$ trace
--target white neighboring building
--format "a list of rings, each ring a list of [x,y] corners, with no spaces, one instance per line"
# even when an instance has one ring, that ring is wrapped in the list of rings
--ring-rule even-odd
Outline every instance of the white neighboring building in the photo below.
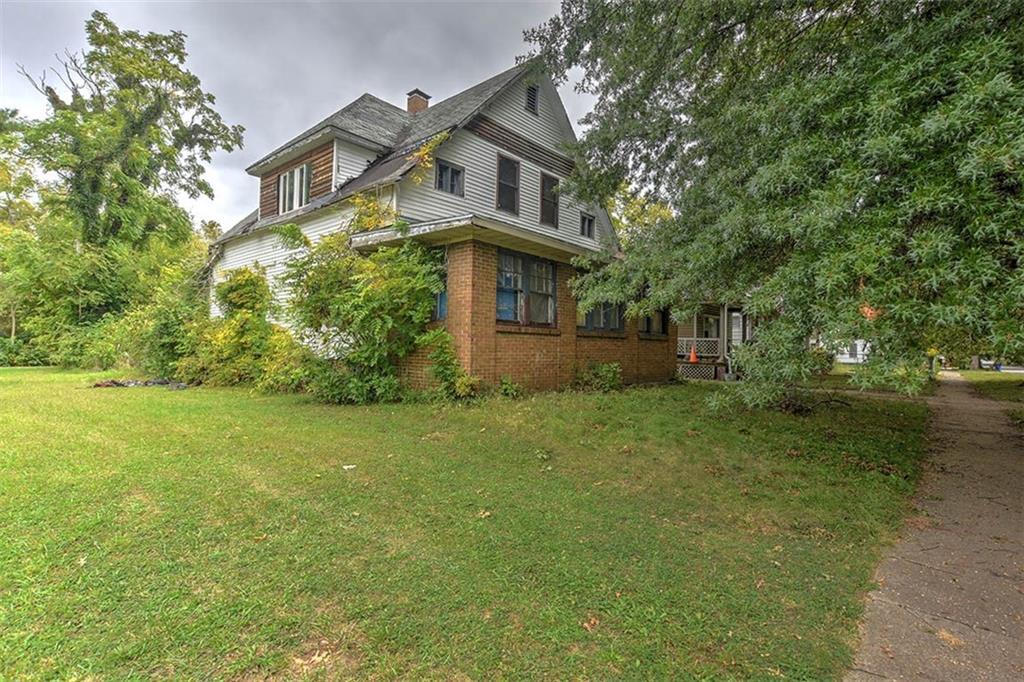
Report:
[[[863,340],[856,340],[848,346],[836,352],[836,361],[843,364],[859,364],[865,362],[870,349],[869,344]]]

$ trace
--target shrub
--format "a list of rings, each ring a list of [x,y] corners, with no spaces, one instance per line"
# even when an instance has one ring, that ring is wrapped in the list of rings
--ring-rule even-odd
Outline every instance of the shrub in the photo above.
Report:
[[[524,392],[523,387],[507,376],[501,376],[498,391],[501,396],[512,399],[518,399],[524,396]]]
[[[578,373],[574,383],[578,389],[606,392],[615,391],[621,389],[623,385],[621,367],[619,363],[591,363],[586,369]]]
[[[397,374],[397,362],[416,348],[433,311],[435,295],[443,289],[441,253],[413,242],[380,249],[367,256],[351,250],[347,233],[341,232],[324,238],[288,264],[285,279],[292,291],[288,312],[300,332],[326,361],[317,364],[310,381],[310,389],[317,398],[333,402],[393,401],[400,397],[401,391]],[[282,232],[281,238],[294,246],[302,245]]]
[[[0,366],[37,366],[46,364],[47,358],[44,352],[29,342],[17,337],[13,339],[3,336],[0,340]]]
[[[267,343],[266,352],[262,359],[259,377],[256,381],[256,389],[267,392],[298,392],[304,390],[308,383],[311,365],[314,359],[313,354],[306,348],[296,341],[288,331],[280,327],[273,326]]]
[[[226,317],[231,317],[235,312],[243,311],[265,317],[269,313],[272,297],[269,285],[266,280],[265,271],[258,266],[238,268],[229,272],[224,280],[214,287],[214,297],[221,312]]]
[[[261,270],[253,268],[240,268],[230,272],[225,280],[215,287],[214,296],[225,317],[216,319],[197,317],[186,325],[185,338],[179,348],[183,355],[176,364],[178,378],[191,383],[208,383],[218,385],[257,383],[264,376],[264,363],[274,349],[283,356],[293,354],[292,349],[284,353],[285,342],[275,337],[288,332],[271,324],[267,318],[271,301],[270,289]],[[284,379],[280,375],[267,379],[268,386]]]
[[[438,393],[442,399],[453,401],[464,400],[475,397],[480,393],[481,380],[465,371],[459,362],[454,349],[454,342],[450,334],[445,329],[435,329],[424,334],[419,341],[419,345],[431,348],[428,358],[431,362],[431,373],[439,381]]]

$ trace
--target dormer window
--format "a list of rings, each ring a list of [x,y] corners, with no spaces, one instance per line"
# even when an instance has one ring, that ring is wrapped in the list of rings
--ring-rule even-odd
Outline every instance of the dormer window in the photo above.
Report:
[[[525,109],[530,112],[536,115],[539,114],[539,89],[537,85],[528,85],[526,89]]]
[[[307,163],[296,167],[280,175],[278,181],[278,202],[279,214],[283,214],[300,208],[309,202],[309,196],[311,176],[311,165]]]

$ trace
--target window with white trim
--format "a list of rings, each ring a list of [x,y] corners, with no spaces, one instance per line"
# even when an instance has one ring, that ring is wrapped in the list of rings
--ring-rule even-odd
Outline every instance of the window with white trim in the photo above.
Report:
[[[585,237],[593,239],[595,234],[595,218],[593,215],[581,212],[580,217],[580,234]]]
[[[278,177],[278,192],[279,214],[283,214],[302,207],[309,202],[309,196],[311,176],[311,165],[307,163],[291,169]]]

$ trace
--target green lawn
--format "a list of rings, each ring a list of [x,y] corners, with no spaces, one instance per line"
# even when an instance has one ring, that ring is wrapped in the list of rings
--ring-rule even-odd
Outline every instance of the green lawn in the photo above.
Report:
[[[975,389],[988,398],[1004,401],[1024,402],[1024,374],[1020,373],[1002,372],[987,370],[960,370],[960,374],[971,382]]]
[[[238,389],[86,388],[96,374],[0,369],[0,679],[165,677],[208,678],[283,676],[340,677],[524,678],[837,677],[850,661],[862,599],[883,545],[892,539],[906,511],[922,451],[925,405],[852,399],[853,407],[801,417],[772,413],[708,414],[703,398],[722,386],[696,384],[602,394],[546,394],[515,402],[496,398],[467,408],[405,404],[362,408],[318,406],[301,397],[259,396]]]
[[[814,377],[804,385],[808,388],[835,391],[861,391],[859,387],[851,383],[851,377],[856,365],[836,363],[829,374]],[[934,395],[937,387],[937,381],[928,381],[919,395],[926,396]],[[870,388],[871,392],[893,393],[896,389],[884,386]]]

